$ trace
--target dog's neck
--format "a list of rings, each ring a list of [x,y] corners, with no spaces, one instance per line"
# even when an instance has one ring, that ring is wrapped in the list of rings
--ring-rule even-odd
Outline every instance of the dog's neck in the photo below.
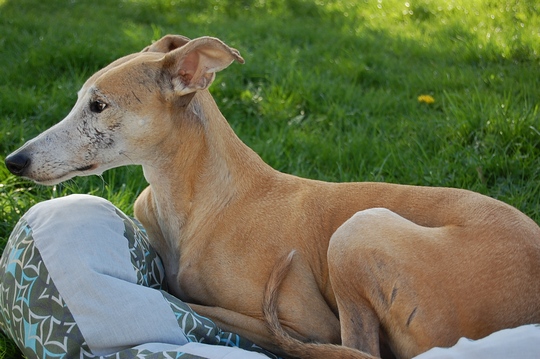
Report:
[[[277,172],[269,166],[252,150],[239,139],[221,113],[208,91],[204,90],[198,92],[185,108],[171,107],[168,115],[178,123],[173,132],[168,136],[160,146],[161,157],[143,165],[144,174],[152,189],[152,193],[159,219],[165,222],[160,224],[165,240],[171,245],[178,246],[184,239],[194,235],[201,227],[209,224],[195,222],[202,218],[214,218],[227,206],[248,192],[261,178],[275,176]]]

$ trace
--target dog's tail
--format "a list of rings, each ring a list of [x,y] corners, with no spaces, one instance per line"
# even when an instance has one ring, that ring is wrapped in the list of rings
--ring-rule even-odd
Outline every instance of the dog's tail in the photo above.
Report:
[[[263,313],[266,325],[276,345],[282,350],[284,355],[296,358],[325,359],[339,358],[340,359],[376,359],[376,357],[352,348],[331,344],[305,343],[289,335],[282,327],[278,317],[277,301],[279,288],[282,282],[289,270],[296,251],[293,250],[287,255],[280,259],[274,267],[268,280],[265,289],[263,301]]]

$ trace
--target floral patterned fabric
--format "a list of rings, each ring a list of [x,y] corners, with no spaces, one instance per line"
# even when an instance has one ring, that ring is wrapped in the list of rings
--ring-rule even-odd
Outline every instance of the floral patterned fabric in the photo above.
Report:
[[[0,260],[0,329],[11,338],[28,358],[170,358],[198,358],[207,356],[184,353],[182,345],[143,343],[105,355],[97,355],[91,349],[71,311],[48,271],[47,264],[34,242],[34,230],[23,216],[13,231]],[[116,209],[116,214],[124,223],[124,236],[128,241],[131,260],[138,285],[154,289],[160,292],[169,305],[179,326],[187,338],[188,346],[192,343],[201,343],[231,347],[238,347],[250,351],[262,353],[269,357],[278,358],[272,354],[233,333],[223,332],[212,321],[193,312],[189,306],[166,292],[163,267],[159,258],[147,242],[145,232],[139,224]],[[91,288],[88,294],[90,297],[96,288]],[[62,257],[54,259],[62,262]],[[82,286],[80,290],[88,289]],[[237,357],[232,353],[231,358]],[[77,275],[73,273],[75,281]]]
[[[13,339],[28,358],[60,358],[64,355],[71,358],[76,352],[89,353],[89,350],[78,328],[76,323],[64,301],[51,281],[46,267],[42,260],[39,252],[33,245],[32,232],[25,221],[21,220],[13,232],[0,261],[0,290],[1,316],[0,327],[9,337]]]

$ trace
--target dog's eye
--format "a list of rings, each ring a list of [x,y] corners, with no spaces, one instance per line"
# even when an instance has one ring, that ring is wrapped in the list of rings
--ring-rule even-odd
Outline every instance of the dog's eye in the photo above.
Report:
[[[106,109],[107,105],[107,104],[98,100],[94,101],[93,100],[90,104],[90,110],[95,113],[100,113]]]

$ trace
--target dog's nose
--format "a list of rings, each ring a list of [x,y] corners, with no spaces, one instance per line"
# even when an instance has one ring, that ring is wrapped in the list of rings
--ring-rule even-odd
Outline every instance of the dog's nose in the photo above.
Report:
[[[30,163],[30,158],[23,154],[13,154],[8,156],[5,160],[5,164],[8,170],[15,175],[22,176],[27,168],[29,167]]]

